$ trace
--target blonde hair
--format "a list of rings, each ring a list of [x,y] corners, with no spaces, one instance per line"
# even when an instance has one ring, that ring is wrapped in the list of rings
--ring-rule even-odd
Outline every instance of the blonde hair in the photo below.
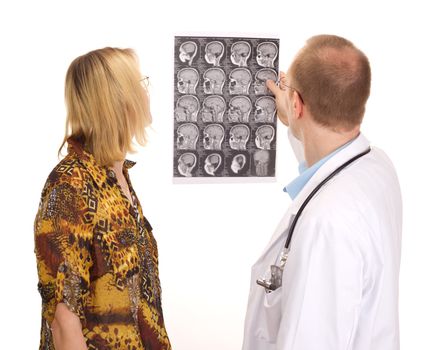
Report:
[[[123,49],[107,47],[102,49],[92,51],[75,59],[70,65],[66,75],[65,86],[65,98],[67,113],[65,137],[59,151],[59,155],[68,138],[82,141],[85,149],[91,153],[100,165],[112,165],[113,161],[123,160],[127,152],[134,152],[133,139],[141,145],[145,146],[147,139],[145,128],[151,124],[151,116],[147,89],[141,83],[141,78],[137,56],[132,49]]]
[[[365,111],[365,106],[370,93],[371,73],[369,62],[365,54],[354,46],[352,42],[340,37],[332,35],[318,35],[309,39],[304,47],[298,54],[292,64],[289,71],[293,86],[300,94],[304,103],[308,108],[314,120],[325,127],[349,129],[361,124]]]

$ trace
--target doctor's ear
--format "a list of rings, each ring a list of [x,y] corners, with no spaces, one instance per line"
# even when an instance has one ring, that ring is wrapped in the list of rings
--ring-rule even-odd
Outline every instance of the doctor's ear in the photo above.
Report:
[[[293,90],[292,106],[293,107],[294,115],[297,118],[302,117],[303,113],[304,105],[301,95],[295,90],[294,92]]]

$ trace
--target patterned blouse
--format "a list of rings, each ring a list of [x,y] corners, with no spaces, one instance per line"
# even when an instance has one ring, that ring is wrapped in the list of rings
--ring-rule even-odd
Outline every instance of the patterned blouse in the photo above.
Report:
[[[83,333],[89,349],[107,350],[111,349],[150,350],[167,350],[171,348],[164,324],[161,302],[161,291],[158,273],[158,260],[157,245],[152,233],[152,227],[142,213],[142,209],[130,182],[128,170],[136,163],[126,160],[123,169],[133,200],[133,205],[124,195],[113,171],[99,165],[90,153],[85,151],[79,142],[69,138],[67,155],[51,172],[44,187],[34,225],[36,255],[39,280],[38,288],[42,298],[42,319],[40,349],[54,349],[50,326],[58,303],[62,302],[80,318]]]

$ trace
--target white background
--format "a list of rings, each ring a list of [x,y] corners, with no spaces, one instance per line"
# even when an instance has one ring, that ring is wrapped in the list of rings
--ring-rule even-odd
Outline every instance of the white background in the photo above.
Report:
[[[0,13],[1,219],[1,287],[0,324],[2,349],[36,349],[39,341],[40,309],[33,244],[33,221],[42,187],[48,174],[58,161],[56,152],[63,136],[65,113],[63,98],[64,77],[69,63],[76,57],[90,50],[106,46],[133,47],[141,59],[142,73],[150,76],[152,109],[154,121],[148,146],[130,158],[139,161],[130,174],[159,244],[163,303],[167,329],[175,350],[239,349],[242,341],[243,323],[248,293],[250,268],[267,242],[289,202],[289,197],[280,190],[296,175],[297,168],[283,126],[279,125],[276,182],[263,184],[172,185],[172,105],[173,37],[175,33],[196,32],[212,34],[242,33],[246,35],[276,33],[281,37],[280,68],[286,70],[295,53],[309,36],[322,33],[332,33],[347,37],[365,52],[371,60],[373,76],[371,97],[368,104],[363,131],[373,144],[385,150],[394,162],[400,178],[404,199],[404,232],[400,291],[401,349],[433,349],[432,331],[433,295],[432,180],[430,176],[432,147],[432,13],[422,1],[304,1],[177,1],[172,3],[163,1],[14,1],[1,2]]]

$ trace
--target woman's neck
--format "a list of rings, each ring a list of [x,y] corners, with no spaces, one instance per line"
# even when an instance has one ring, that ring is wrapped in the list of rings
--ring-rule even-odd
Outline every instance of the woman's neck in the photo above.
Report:
[[[122,161],[114,161],[112,165],[109,167],[112,168],[115,172],[117,174],[123,174],[123,168],[124,160],[120,160]]]

